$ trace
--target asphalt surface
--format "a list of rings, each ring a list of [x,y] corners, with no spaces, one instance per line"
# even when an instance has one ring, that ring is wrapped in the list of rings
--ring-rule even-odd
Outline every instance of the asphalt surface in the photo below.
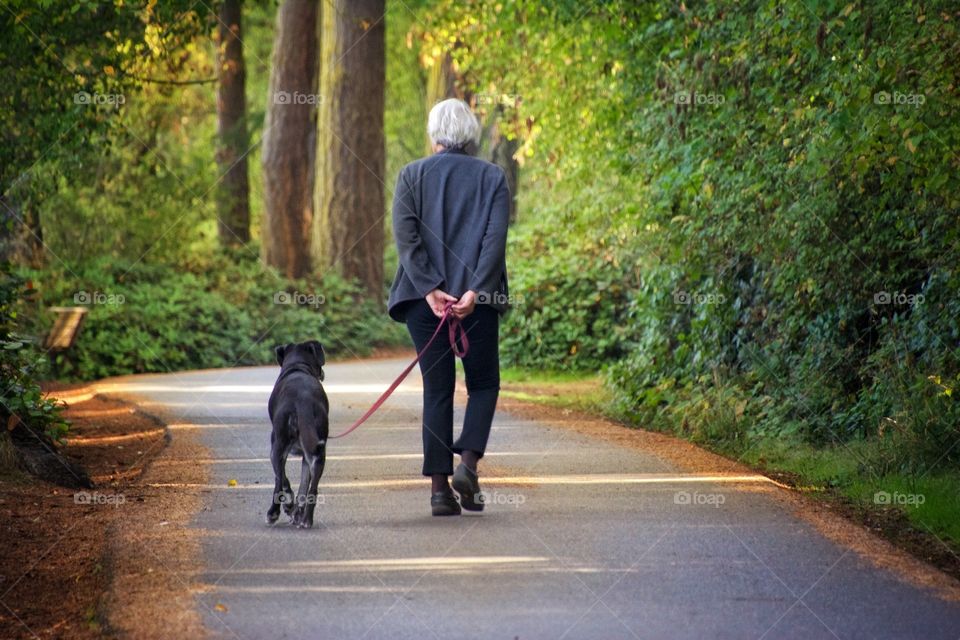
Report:
[[[198,452],[197,463],[209,465],[212,479],[193,525],[201,532],[205,587],[196,595],[196,605],[213,635],[230,638],[484,638],[626,638],[960,638],[960,606],[915,587],[829,541],[770,497],[761,477],[682,473],[659,458],[544,423],[498,413],[480,474],[489,504],[483,514],[438,519],[430,516],[428,482],[420,476],[420,380],[416,370],[378,414],[347,438],[330,441],[313,531],[264,523],[273,485],[266,402],[279,368],[267,367],[131,377],[114,380],[113,390],[173,419],[170,434],[197,433],[210,453]],[[328,364],[325,386],[331,401],[332,432],[337,433],[360,415],[403,367],[402,359]],[[287,469],[295,488],[299,478],[299,460],[290,460]]]

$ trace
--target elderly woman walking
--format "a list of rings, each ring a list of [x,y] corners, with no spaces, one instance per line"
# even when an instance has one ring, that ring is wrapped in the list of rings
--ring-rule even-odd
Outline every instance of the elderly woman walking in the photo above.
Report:
[[[474,511],[483,510],[477,466],[485,451],[499,393],[499,318],[507,309],[507,282],[505,256],[510,197],[504,172],[498,166],[470,155],[479,142],[480,126],[466,102],[450,98],[435,105],[429,115],[427,128],[434,154],[406,165],[399,174],[393,202],[393,226],[400,264],[389,295],[388,312],[394,320],[405,322],[418,352],[424,349],[447,305],[452,303],[451,314],[460,319],[469,341],[469,352],[463,359],[468,397],[462,433],[453,441],[453,404],[455,385],[455,356],[447,340],[436,340],[422,355],[420,366],[423,382],[423,408],[422,431],[424,458],[422,473],[432,479],[431,509],[434,516],[459,515],[462,508]],[[453,470],[453,454],[459,454],[461,463]],[[459,502],[448,481],[451,474]]]

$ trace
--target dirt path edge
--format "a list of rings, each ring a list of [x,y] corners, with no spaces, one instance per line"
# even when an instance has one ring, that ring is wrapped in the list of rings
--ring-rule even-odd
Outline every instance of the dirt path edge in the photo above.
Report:
[[[175,436],[168,429],[173,417],[144,407],[142,398],[93,385],[55,394],[65,400],[95,396],[123,402],[163,426],[165,446],[127,490],[133,498],[124,505],[125,513],[109,527],[105,564],[109,579],[109,590],[100,601],[98,617],[103,623],[105,635],[120,638],[209,638],[211,633],[203,624],[196,596],[203,589],[198,577],[204,569],[200,544],[202,531],[191,525],[193,518],[203,508],[200,490],[194,487],[209,483],[209,470],[203,465],[189,462],[210,455],[192,430],[178,431]],[[157,485],[182,485],[171,488]]]

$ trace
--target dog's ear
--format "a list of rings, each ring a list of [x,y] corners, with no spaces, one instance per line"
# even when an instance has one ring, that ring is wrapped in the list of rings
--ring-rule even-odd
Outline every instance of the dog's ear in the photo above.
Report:
[[[319,375],[318,377],[320,381],[324,381],[324,373],[322,368],[325,363],[325,355],[322,344],[318,341],[312,340],[308,344],[311,351],[319,367]]]
[[[291,343],[286,345],[279,345],[275,347],[275,352],[278,364],[282,366],[285,352],[293,346]]]
[[[325,353],[322,345],[319,341],[313,340],[309,342],[309,346],[316,359],[320,366],[323,366],[325,363]]]

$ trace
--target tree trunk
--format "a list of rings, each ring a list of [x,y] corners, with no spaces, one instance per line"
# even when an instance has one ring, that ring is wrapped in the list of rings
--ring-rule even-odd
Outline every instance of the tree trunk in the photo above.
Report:
[[[223,0],[219,15],[219,82],[217,106],[219,119],[218,130],[220,145],[217,155],[221,178],[218,188],[218,227],[221,246],[233,246],[245,244],[250,240],[249,227],[248,177],[246,155],[249,149],[246,121],[245,86],[245,71],[242,46],[241,11],[242,0]]]
[[[516,202],[519,173],[519,163],[513,158],[519,147],[517,138],[509,139],[503,134],[497,120],[492,126],[490,132],[490,161],[499,166],[504,170],[511,196],[509,204],[509,219],[511,223],[516,221]]]
[[[319,93],[322,98],[318,113],[316,196],[312,246],[315,265],[322,269],[333,268],[348,278],[357,278],[372,298],[382,302],[384,286],[384,142],[385,28],[384,24],[385,0],[330,0],[321,6]]]
[[[7,194],[0,194],[0,262],[9,262],[13,264],[38,268],[42,267],[45,261],[45,252],[40,215],[35,203],[22,208],[17,193],[19,188],[23,186],[23,180],[18,179]]]
[[[435,104],[445,99],[455,97],[470,103],[470,97],[462,88],[458,88],[458,82],[459,77],[454,67],[452,56],[448,53],[444,53],[438,58],[432,58],[432,63],[426,71],[426,110],[428,114]],[[426,143],[426,155],[432,154],[432,145],[424,125],[424,132]]]
[[[278,11],[271,64],[271,72],[262,149],[265,215],[262,230],[263,261],[292,278],[304,277],[311,272],[310,238],[313,214],[314,157],[316,145],[316,90],[318,59],[317,29],[318,3],[314,0],[285,0]]]

